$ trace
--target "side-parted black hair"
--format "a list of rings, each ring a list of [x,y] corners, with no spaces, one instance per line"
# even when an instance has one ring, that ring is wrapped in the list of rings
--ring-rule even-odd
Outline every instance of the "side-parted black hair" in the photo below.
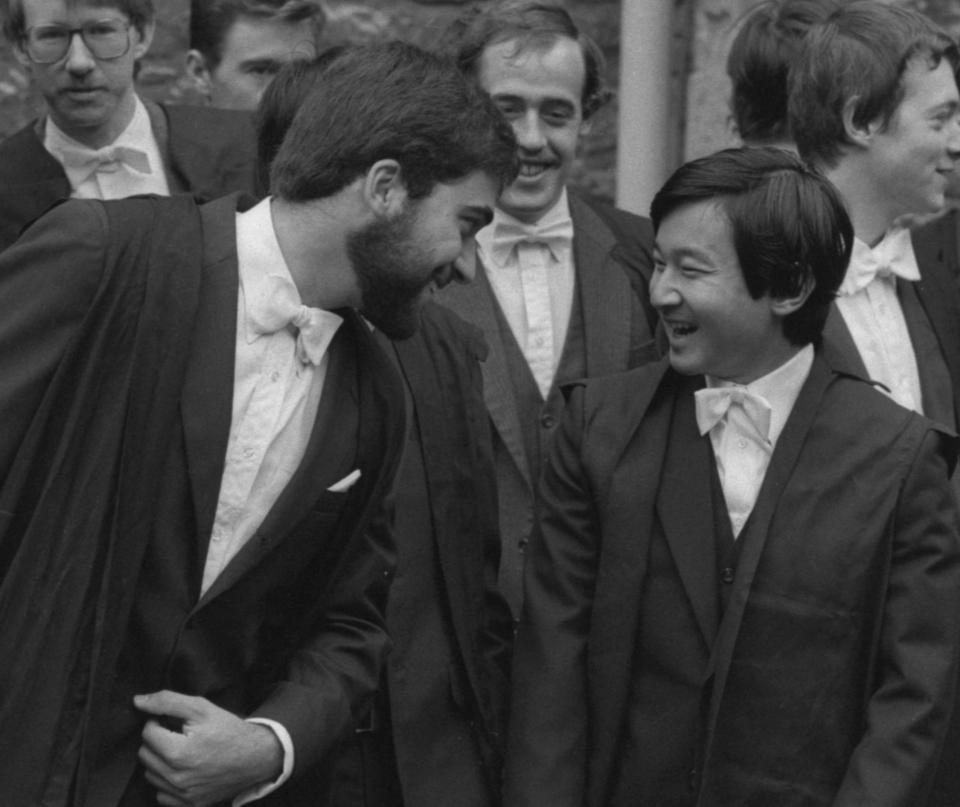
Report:
[[[516,40],[518,53],[530,48],[547,49],[560,37],[567,37],[576,41],[580,46],[585,66],[585,79],[581,97],[582,114],[585,121],[614,95],[607,87],[604,80],[605,60],[602,52],[595,42],[580,30],[566,9],[554,2],[531,0],[500,0],[476,5],[453,24],[446,35],[446,40],[461,70],[477,79],[482,54],[490,46],[509,41]]]
[[[479,170],[495,178],[503,188],[517,176],[516,143],[512,130],[489,97],[445,59],[408,43],[396,42],[346,46],[326,63],[305,96],[273,161],[270,176],[271,193],[289,201],[306,201],[331,196],[365,173],[377,160],[394,159],[400,164],[405,188],[412,199],[426,197],[437,183],[455,181]]]
[[[125,14],[142,37],[146,27],[155,19],[155,12],[153,0],[67,0],[67,5],[80,5],[99,6],[115,8]],[[3,12],[3,32],[6,39],[13,45],[20,45],[25,35],[25,19],[23,7],[23,3],[30,0],[5,0]]]
[[[840,195],[829,181],[786,150],[774,147],[747,147],[724,150],[682,165],[667,181],[652,201],[651,218],[656,232],[665,218],[683,206],[715,200],[730,222],[734,246],[748,291],[755,300],[766,294],[777,300],[797,296],[811,280],[814,288],[801,308],[783,318],[784,336],[793,344],[801,346],[820,339],[829,308],[844,277],[853,245],[853,228]]]
[[[840,6],[840,0],[767,0],[751,10],[743,21],[731,45],[726,64],[726,71],[732,83],[731,110],[740,136],[745,142],[757,145],[788,141],[791,137],[788,122],[788,78],[790,67],[797,60],[803,38],[812,26],[824,20]]]
[[[886,128],[904,97],[904,72],[918,61],[933,70],[945,59],[955,75],[960,64],[960,51],[952,38],[924,15],[904,7],[879,3],[874,0],[849,0],[825,21],[810,30],[790,77],[789,120],[797,147],[803,157],[819,166],[835,167],[844,146],[850,143],[844,124],[844,110],[849,101],[854,101],[853,122],[862,127],[877,120]]]
[[[214,70],[221,61],[224,40],[230,28],[240,18],[269,21],[276,20],[293,23],[309,20],[314,21],[315,37],[319,36],[326,19],[323,9],[318,0],[191,0],[189,35],[189,48],[198,50],[204,57],[208,69]]]

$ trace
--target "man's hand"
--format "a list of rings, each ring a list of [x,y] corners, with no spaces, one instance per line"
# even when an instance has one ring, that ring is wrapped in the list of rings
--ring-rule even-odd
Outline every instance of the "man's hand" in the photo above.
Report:
[[[248,722],[200,697],[189,696],[170,691],[161,691],[134,697],[136,708],[153,715],[170,717],[184,722],[180,732],[168,730],[156,719],[149,720],[142,733],[143,742],[138,756],[146,771],[146,778],[158,791],[158,803],[167,807],[203,807],[232,799],[250,788],[276,779],[282,773],[283,749],[274,732],[268,727]]]

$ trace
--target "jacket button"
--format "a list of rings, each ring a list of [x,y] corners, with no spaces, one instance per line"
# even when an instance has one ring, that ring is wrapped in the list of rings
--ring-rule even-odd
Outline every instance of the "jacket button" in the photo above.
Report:
[[[554,427],[556,420],[553,415],[549,414],[544,414],[541,419],[541,424],[544,428],[549,429]]]
[[[721,581],[726,584],[731,584],[734,580],[735,574],[734,569],[730,567],[725,567],[721,572]]]

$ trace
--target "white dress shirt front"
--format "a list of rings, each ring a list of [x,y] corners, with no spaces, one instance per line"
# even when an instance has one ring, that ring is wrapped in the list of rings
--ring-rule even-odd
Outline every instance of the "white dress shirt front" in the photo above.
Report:
[[[245,544],[252,537],[301,462],[315,419],[330,358],[325,348],[317,364],[301,362],[297,355],[297,336],[286,326],[270,334],[257,333],[251,325],[252,306],[267,306],[273,277],[294,284],[276,238],[268,198],[236,218],[239,289],[232,416],[219,497],[203,575],[202,592],[206,591]],[[281,777],[234,800],[235,807],[263,797],[284,783],[292,773],[295,752],[288,731],[275,721],[253,719],[273,729],[285,751]],[[343,319],[326,311],[326,343],[328,347]]]
[[[525,225],[497,208],[491,224],[479,231],[477,237],[478,250],[496,298],[538,385],[542,397],[547,398],[564,348],[575,292],[575,274],[572,241],[564,247],[549,248],[543,244],[518,243],[502,261],[494,245],[498,222],[508,221],[519,228]],[[570,220],[567,195],[565,189],[556,203],[535,225],[545,228]]]
[[[911,281],[919,280],[920,275],[909,231],[903,227],[889,231],[880,243],[872,249],[860,239],[855,239],[850,264],[839,290],[836,304],[852,337],[870,378],[883,384],[889,391],[890,397],[902,406],[922,414],[922,394],[916,357],[896,288],[896,276]],[[877,266],[887,268],[878,273]]]
[[[754,506],[767,471],[774,448],[812,367],[814,352],[812,345],[807,345],[774,371],[747,385],[746,390],[760,397],[770,408],[769,430],[766,438],[761,438],[740,407],[731,407],[727,414],[709,432],[714,454],[734,537],[738,537]],[[739,386],[730,382],[706,376],[708,388]]]
[[[71,167],[71,161],[64,156],[68,153],[84,154],[93,158],[97,151],[75,140],[61,130],[48,115],[45,122],[44,147],[63,166],[72,190],[71,198],[100,199],[116,199],[139,194],[170,195],[159,147],[154,136],[147,111],[142,101],[136,97],[133,117],[127,127],[108,148],[117,147],[130,150],[137,155],[138,169],[123,161],[116,161],[98,167],[93,163],[84,168]]]

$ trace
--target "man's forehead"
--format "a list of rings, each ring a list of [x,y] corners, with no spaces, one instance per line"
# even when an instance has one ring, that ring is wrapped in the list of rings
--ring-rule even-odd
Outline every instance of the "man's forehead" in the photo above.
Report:
[[[266,56],[284,56],[291,54],[296,58],[311,59],[316,57],[318,28],[312,18],[305,18],[294,21],[280,18],[269,18],[240,15],[234,20],[226,31],[223,40],[224,49],[237,49],[237,55],[249,61]]]
[[[478,78],[483,87],[491,92],[495,89],[493,85],[526,83],[536,85],[562,86],[566,91],[578,97],[582,94],[586,79],[586,68],[582,50],[577,40],[564,36],[555,36],[548,40],[515,38],[492,43],[484,49],[479,63]]]

